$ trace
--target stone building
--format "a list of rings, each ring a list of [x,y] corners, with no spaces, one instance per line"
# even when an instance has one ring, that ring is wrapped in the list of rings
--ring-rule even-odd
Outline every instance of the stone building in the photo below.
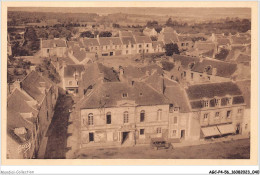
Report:
[[[41,56],[44,57],[52,57],[50,56],[64,57],[67,50],[67,46],[66,39],[57,38],[53,38],[55,39],[43,40],[41,39],[40,45],[41,49]]]

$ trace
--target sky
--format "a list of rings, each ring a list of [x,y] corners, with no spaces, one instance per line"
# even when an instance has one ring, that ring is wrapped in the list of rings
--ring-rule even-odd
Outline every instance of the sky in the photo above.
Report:
[[[251,9],[249,8],[181,8],[183,7],[177,8],[169,8],[167,7],[163,8],[151,7],[147,8],[141,7],[32,7],[11,7],[13,8],[8,8],[9,11],[18,11],[41,12],[49,12],[72,13],[95,13],[105,15],[105,14],[120,13],[136,14],[155,15],[161,15],[166,16],[164,15],[173,16],[197,16],[202,18],[205,17],[209,18],[210,17],[231,17],[250,18],[251,16]]]

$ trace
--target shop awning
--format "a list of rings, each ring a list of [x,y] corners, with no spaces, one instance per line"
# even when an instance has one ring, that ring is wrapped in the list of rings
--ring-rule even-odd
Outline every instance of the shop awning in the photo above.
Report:
[[[216,136],[220,135],[220,133],[217,127],[215,126],[211,126],[213,127],[207,127],[201,128],[202,131],[204,135],[204,137]]]
[[[221,134],[226,134],[235,133],[235,130],[233,125],[231,124],[225,124],[223,125],[219,125],[217,126]]]

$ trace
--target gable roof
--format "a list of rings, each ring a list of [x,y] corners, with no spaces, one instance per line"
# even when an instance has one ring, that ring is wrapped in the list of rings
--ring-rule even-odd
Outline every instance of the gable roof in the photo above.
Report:
[[[121,37],[122,43],[125,45],[132,44],[136,44],[135,39],[132,37]]]
[[[82,62],[86,57],[86,51],[80,48],[80,47],[76,45],[72,47],[73,55],[79,62]]]
[[[67,65],[64,69],[64,76],[65,78],[69,77],[73,77],[74,73],[77,72],[80,74],[85,70],[84,65]]]
[[[99,46],[99,42],[98,42],[97,38],[83,38],[83,42],[85,47],[98,46]]]
[[[201,84],[188,86],[188,87],[186,90],[189,100],[200,100],[204,98],[214,98],[215,96],[220,97],[225,97],[226,95],[237,96],[242,95],[242,93],[241,91],[235,83],[231,82],[221,82],[223,83],[219,83]]]
[[[120,31],[120,35],[123,37],[133,37],[133,36],[132,32],[128,31]]]
[[[122,45],[122,43],[119,37],[100,37],[99,40],[99,42],[101,46],[106,45],[111,45],[109,44],[118,45]]]
[[[195,49],[202,50],[214,50],[215,48],[215,44],[213,42],[205,41],[197,41],[196,43],[195,41],[194,47]]]
[[[246,106],[248,108],[250,108],[251,104],[251,80],[246,80],[242,81],[237,81],[236,83],[241,91],[242,91],[243,96],[245,100]]]
[[[236,60],[238,63],[245,62],[250,62],[251,60],[251,56],[244,54],[240,54],[237,58]]]
[[[150,37],[148,36],[134,36],[135,40],[137,44],[142,43],[152,43],[152,41]]]
[[[23,89],[33,98],[39,102],[41,102],[45,96],[45,90],[44,92],[39,89],[41,88],[48,89],[50,88],[52,84],[44,78],[37,73],[36,71],[33,71],[29,73],[21,83]]]
[[[128,100],[135,101],[136,104],[140,106],[157,105],[169,104],[169,100],[162,95],[151,88],[144,83],[142,82],[136,82],[132,85],[122,82],[109,82],[107,83],[102,83],[95,87],[96,88],[92,91],[94,92],[88,96],[85,96],[83,102],[82,100],[80,108],[87,109],[109,107],[116,107],[118,106],[117,101]],[[127,93],[127,97],[123,97],[122,95],[123,93]]]
[[[62,47],[67,47],[66,42],[66,40],[65,39],[55,38],[56,39],[46,40],[42,40],[42,48],[47,48]]]
[[[164,79],[165,89],[165,96],[176,106],[180,107],[180,112],[183,113],[190,112],[189,102],[188,101],[185,90],[176,82],[173,81],[166,78]]]
[[[230,37],[232,38],[232,44],[250,44],[251,42],[251,38],[249,37],[245,37],[234,36]]]
[[[166,32],[164,33],[163,34],[163,39],[165,44],[176,43],[179,41],[178,38],[178,37],[175,33],[171,32],[173,33]]]
[[[226,45],[230,44],[230,40],[227,38],[218,38],[217,41],[218,45]]]
[[[207,74],[212,75],[213,69],[215,68],[217,72],[216,71],[216,76],[225,77],[230,78],[233,73],[237,70],[237,65],[235,64],[229,63],[222,61],[215,60],[211,59],[203,59],[203,61],[202,62],[198,62],[193,66],[192,71],[203,73],[204,72],[206,67],[210,66],[211,67]]]

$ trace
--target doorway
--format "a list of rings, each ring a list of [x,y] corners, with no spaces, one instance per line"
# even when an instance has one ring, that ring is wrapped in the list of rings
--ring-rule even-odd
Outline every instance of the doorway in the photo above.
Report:
[[[240,124],[239,122],[236,126],[236,134],[240,134]]]
[[[185,139],[185,130],[181,130],[181,139]]]
[[[128,140],[129,136],[129,132],[122,132],[122,140],[121,144],[123,144]]]

